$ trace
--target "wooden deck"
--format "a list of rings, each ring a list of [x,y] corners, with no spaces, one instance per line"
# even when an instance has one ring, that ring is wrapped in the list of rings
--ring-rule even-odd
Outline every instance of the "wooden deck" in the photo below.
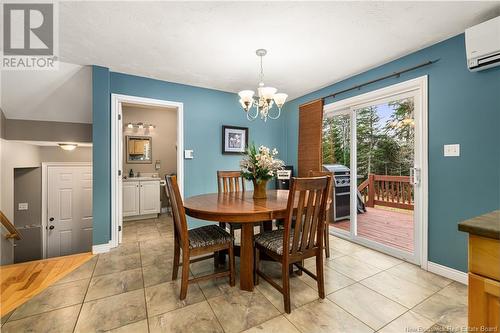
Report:
[[[407,211],[376,206],[375,208],[367,207],[367,212],[363,214],[358,214],[358,236],[365,238],[396,248],[410,252],[413,252],[413,211]],[[350,229],[350,220],[342,221],[331,223],[331,226],[349,231]]]

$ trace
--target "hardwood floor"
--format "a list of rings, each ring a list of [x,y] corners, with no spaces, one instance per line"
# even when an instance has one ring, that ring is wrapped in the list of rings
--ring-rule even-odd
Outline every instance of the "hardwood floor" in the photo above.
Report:
[[[414,227],[412,211],[393,210],[384,208],[378,208],[377,206],[374,208],[367,207],[367,212],[363,214],[358,214],[358,235],[365,238],[400,249],[411,252],[413,251],[413,227]],[[350,225],[350,220],[339,221],[331,224],[330,226],[349,231]]]
[[[0,271],[1,287],[0,292],[1,316],[3,316],[27,301],[55,282],[62,278],[92,258],[93,254],[87,253],[60,257],[23,263],[3,266],[0,267]]]

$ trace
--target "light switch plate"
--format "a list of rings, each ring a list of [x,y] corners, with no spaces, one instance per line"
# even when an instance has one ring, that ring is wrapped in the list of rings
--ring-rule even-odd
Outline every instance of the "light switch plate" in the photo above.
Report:
[[[24,210],[28,210],[28,203],[18,203],[18,209],[19,211]]]
[[[192,150],[185,150],[184,153],[184,158],[187,159],[193,159],[194,157],[194,151]]]
[[[460,156],[460,145],[458,144],[446,144],[448,145],[444,145],[444,156],[447,157],[456,157]]]

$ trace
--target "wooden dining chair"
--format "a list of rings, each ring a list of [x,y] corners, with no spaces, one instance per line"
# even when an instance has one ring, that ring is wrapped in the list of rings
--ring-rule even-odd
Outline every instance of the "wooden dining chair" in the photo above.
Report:
[[[243,192],[245,192],[245,180],[241,175],[241,171],[222,171],[218,170],[217,173],[217,177],[218,193]],[[241,229],[241,225],[234,223],[228,223],[230,232],[230,233],[234,238],[234,230]],[[226,223],[220,221],[219,225],[223,228],[226,228]]]
[[[331,172],[325,171],[317,171],[309,170],[309,177],[322,177],[326,176],[331,178],[331,187],[328,192],[329,194],[327,203],[326,207],[325,218],[324,240],[325,252],[326,259],[330,257],[329,236],[329,229],[330,215],[329,213],[334,196],[334,191],[333,176]]]
[[[311,177],[307,178],[293,178],[289,193],[285,220],[283,229],[267,232],[256,235],[254,240],[255,248],[255,260],[256,284],[259,284],[259,277],[263,278],[284,295],[284,306],[286,313],[291,313],[290,296],[290,269],[293,265],[317,281],[319,297],[325,299],[323,263],[323,248],[324,218],[330,185],[332,177]],[[281,286],[260,270],[260,252],[265,253],[268,257],[282,264],[282,282]],[[316,257],[316,275],[302,266],[303,261],[311,257]],[[292,230],[292,220],[295,220],[295,225]]]
[[[234,238],[225,230],[216,225],[210,225],[188,230],[185,211],[175,176],[166,176],[166,183],[172,205],[173,218],[174,222],[174,258],[172,276],[172,280],[177,280],[178,268],[182,265],[180,300],[184,300],[187,294],[188,284],[204,280],[221,277],[229,276],[231,287],[235,285],[234,251],[233,246]],[[224,271],[216,272],[210,274],[189,279],[189,264],[195,262],[211,258],[215,258],[215,253],[226,250],[229,252],[229,269]],[[182,249],[182,263],[180,263],[180,253]],[[191,257],[197,257],[192,260]]]

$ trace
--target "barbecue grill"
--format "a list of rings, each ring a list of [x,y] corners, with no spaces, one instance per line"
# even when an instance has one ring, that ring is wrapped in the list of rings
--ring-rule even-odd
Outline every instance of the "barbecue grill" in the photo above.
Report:
[[[345,219],[350,217],[350,169],[344,165],[336,164],[329,164],[327,165],[323,165],[323,169],[333,174],[334,197],[331,204],[332,206],[330,210],[330,221],[337,221]]]

